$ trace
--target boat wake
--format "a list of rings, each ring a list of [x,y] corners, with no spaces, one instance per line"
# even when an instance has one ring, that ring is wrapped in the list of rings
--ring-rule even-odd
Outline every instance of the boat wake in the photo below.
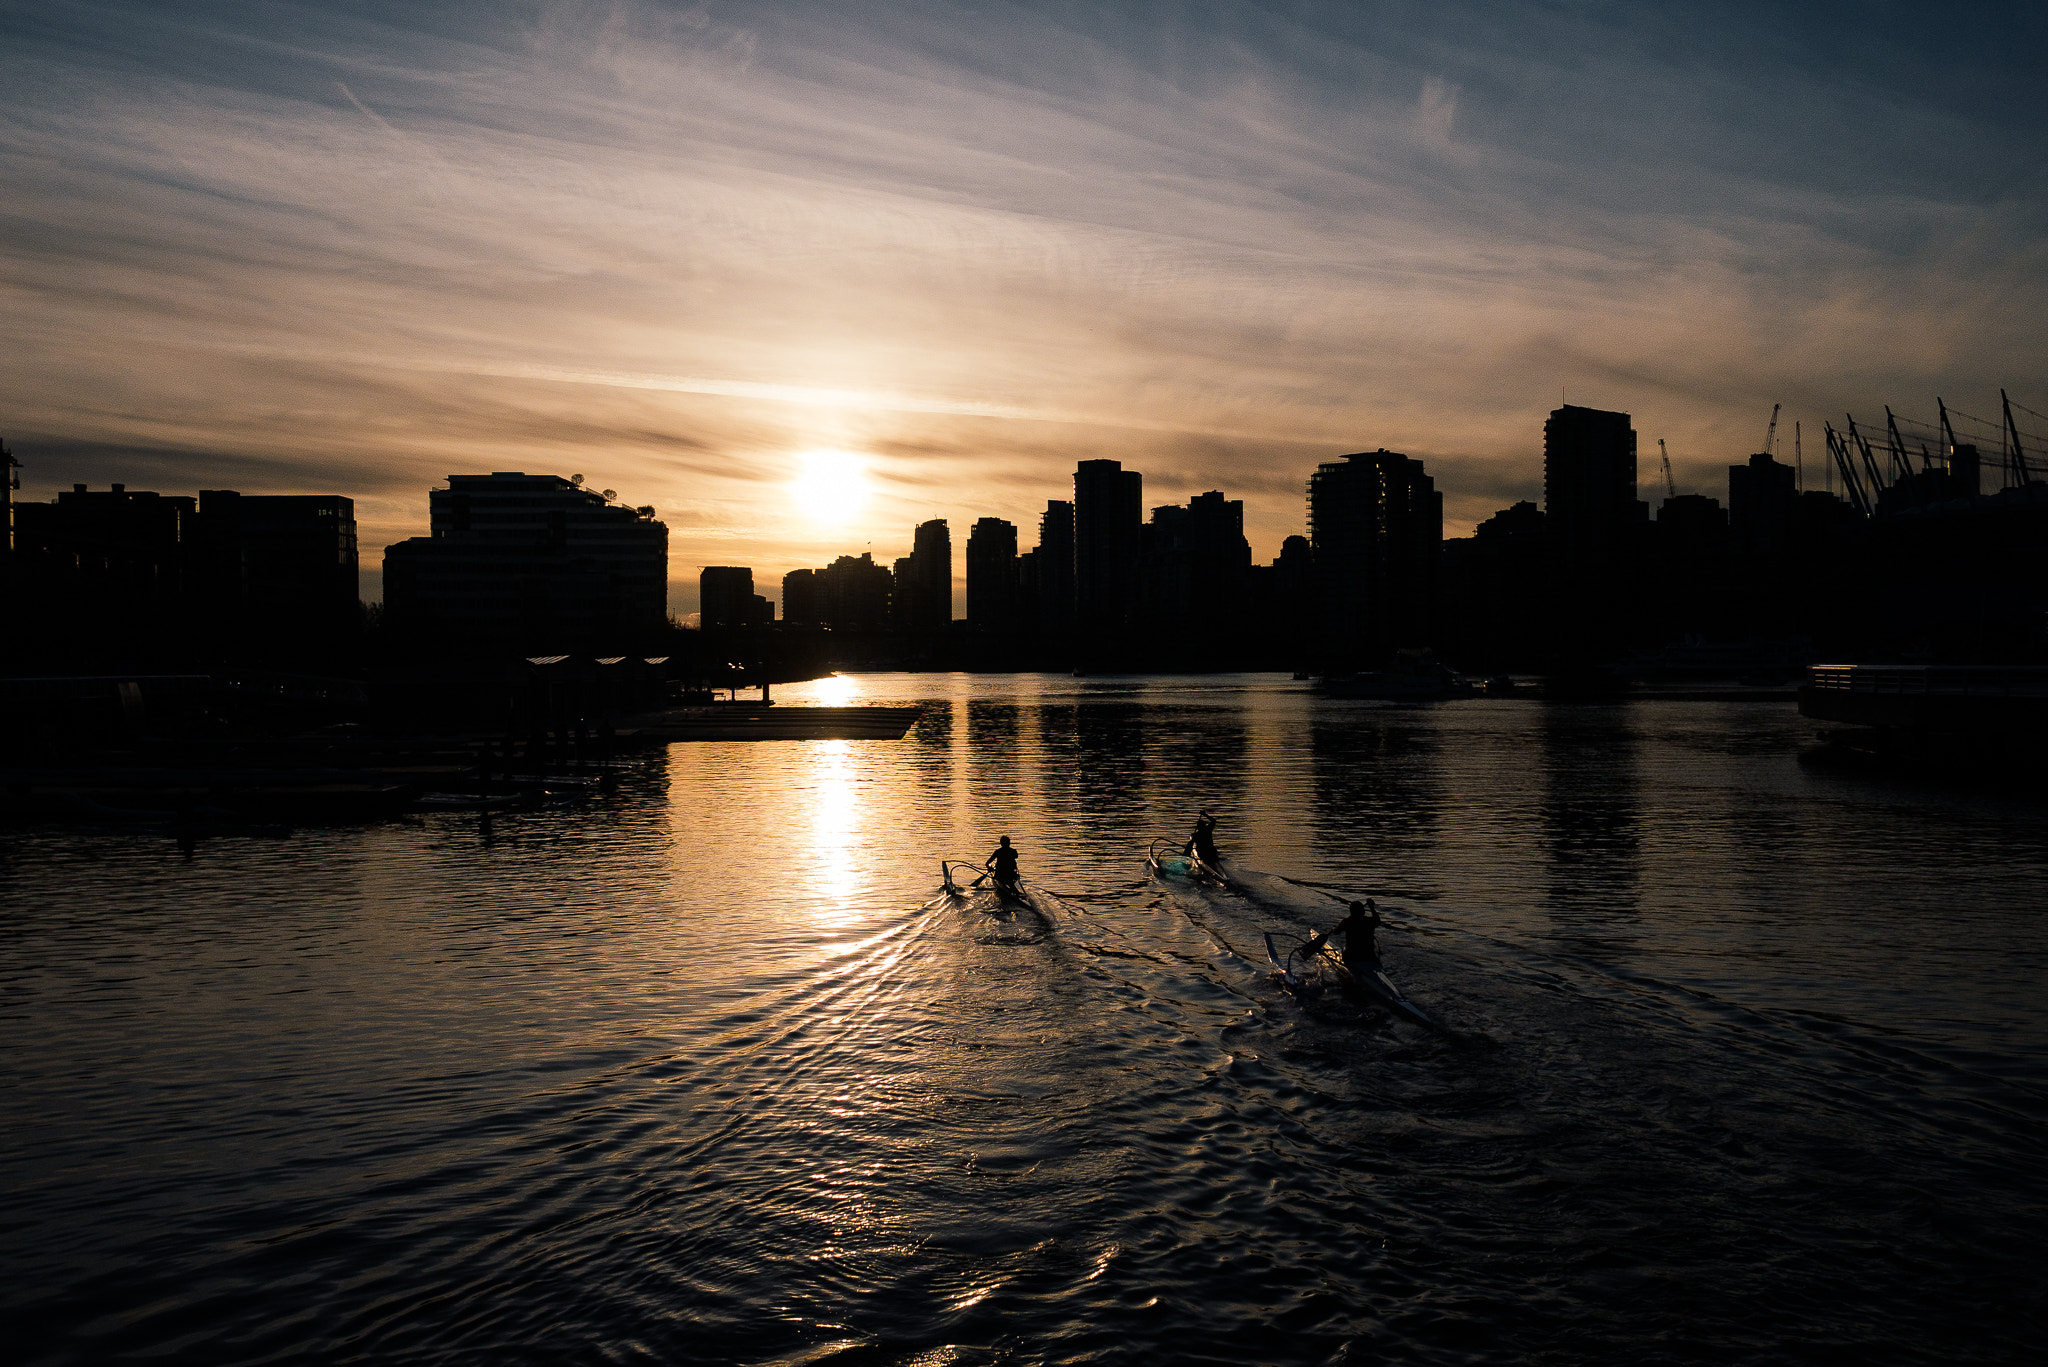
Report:
[[[929,907],[952,905],[987,928],[974,937],[979,944],[1026,945],[1041,943],[1052,933],[1054,914],[1071,910],[1057,895],[1024,878],[1006,886],[996,883],[991,874],[966,861],[942,860],[942,888]]]

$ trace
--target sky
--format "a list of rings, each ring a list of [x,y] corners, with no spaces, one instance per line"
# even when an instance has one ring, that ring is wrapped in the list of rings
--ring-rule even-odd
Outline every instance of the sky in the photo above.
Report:
[[[455,472],[580,473],[669,525],[673,609],[694,611],[698,566],[749,564],[771,598],[784,571],[848,554],[907,555],[916,522],[947,518],[959,576],[974,519],[1007,518],[1030,547],[1047,499],[1070,497],[1075,462],[1110,457],[1143,472],[1147,507],[1217,488],[1243,501],[1255,559],[1304,529],[1306,479],[1318,462],[1384,447],[1421,459],[1444,496],[1449,537],[1541,488],[1541,423],[1560,400],[1633,414],[1649,498],[1665,438],[1679,489],[1726,498],[1726,466],[1761,448],[1773,403],[1800,424],[1808,483],[1819,485],[1820,423],[1895,411],[1932,422],[1936,401],[1996,421],[1999,393],[2048,409],[2048,111],[2035,75],[2048,24],[2037,5],[1768,5],[747,3],[0,4],[0,289],[9,329],[0,422],[32,500],[73,486],[337,493],[356,499],[367,599],[380,597],[382,546],[426,530],[427,491]]]

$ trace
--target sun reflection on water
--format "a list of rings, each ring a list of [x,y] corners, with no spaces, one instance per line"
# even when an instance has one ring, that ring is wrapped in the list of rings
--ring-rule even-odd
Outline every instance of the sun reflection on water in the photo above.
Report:
[[[841,706],[851,704],[860,694],[858,681],[845,675],[836,674],[809,682],[806,690],[809,699],[821,705]]]
[[[822,925],[835,928],[854,924],[858,915],[853,901],[858,886],[853,863],[862,843],[861,807],[857,793],[852,742],[843,739],[810,742],[817,769],[812,799],[813,849],[818,857],[812,876],[820,897],[818,913]]]

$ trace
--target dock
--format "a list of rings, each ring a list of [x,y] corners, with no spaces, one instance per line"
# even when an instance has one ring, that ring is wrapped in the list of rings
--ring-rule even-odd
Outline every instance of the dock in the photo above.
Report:
[[[641,740],[653,742],[853,739],[901,739],[920,718],[923,710],[915,706],[814,706],[713,704],[673,708],[639,714],[625,720]]]
[[[1800,692],[1799,713],[1811,719],[1844,724],[1855,729],[1831,732],[1826,739],[1838,750],[1937,768],[2035,773],[2048,758],[2048,666],[1815,665]]]

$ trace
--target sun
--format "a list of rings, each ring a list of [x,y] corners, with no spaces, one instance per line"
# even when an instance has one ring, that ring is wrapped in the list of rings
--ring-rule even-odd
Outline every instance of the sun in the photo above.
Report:
[[[851,452],[829,450],[806,453],[801,457],[802,469],[790,488],[798,505],[812,521],[841,526],[852,521],[866,501],[869,491],[862,460]]]

